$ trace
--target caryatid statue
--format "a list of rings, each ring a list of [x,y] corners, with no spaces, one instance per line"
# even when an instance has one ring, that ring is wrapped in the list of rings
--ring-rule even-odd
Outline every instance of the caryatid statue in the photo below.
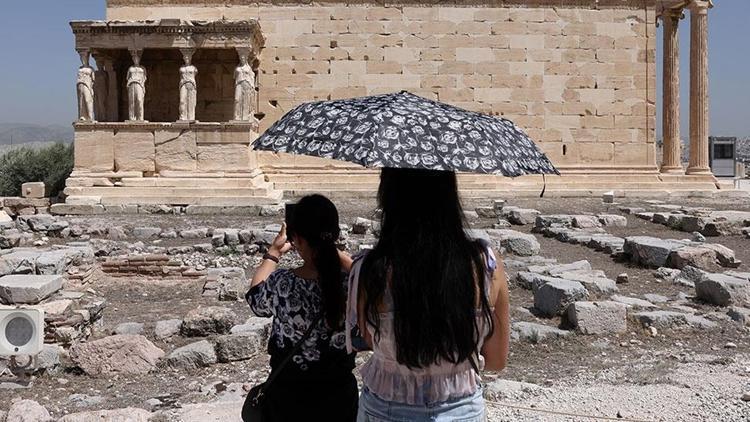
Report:
[[[131,50],[133,64],[129,69],[127,75],[127,86],[129,102],[129,120],[134,121],[144,121],[144,106],[146,87],[145,87],[147,78],[146,69],[140,65],[141,54],[141,50]]]
[[[253,113],[253,108],[255,101],[255,76],[254,71],[248,62],[249,49],[238,49],[240,64],[235,71],[235,98],[234,121],[249,121]]]
[[[180,69],[180,78],[179,91],[180,95],[179,112],[179,120],[184,121],[191,121],[195,120],[195,113],[197,98],[197,89],[196,76],[198,72],[197,68],[191,63],[192,56],[194,52],[192,49],[184,49],[182,52],[184,61],[184,65]]]
[[[90,53],[84,50],[79,52],[82,64],[78,71],[76,86],[77,87],[78,107],[78,121],[94,121],[94,90],[95,72],[89,63]]]

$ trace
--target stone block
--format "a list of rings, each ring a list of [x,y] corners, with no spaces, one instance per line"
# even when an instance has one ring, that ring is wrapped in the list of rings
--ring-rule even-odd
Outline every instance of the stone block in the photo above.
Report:
[[[490,237],[509,252],[519,256],[530,256],[537,255],[539,252],[541,247],[539,243],[533,235],[511,230],[504,230],[488,229],[486,231]]]
[[[559,329],[555,327],[529,322],[521,321],[519,322],[513,322],[511,329],[511,337],[515,340],[521,340],[533,343],[538,343],[550,339],[555,339],[569,335],[571,332]]]
[[[647,311],[633,314],[632,317],[644,327],[653,327],[659,329],[671,328],[685,326],[689,325],[687,314],[673,311]]]
[[[217,357],[213,345],[206,340],[203,340],[180,347],[171,352],[164,360],[164,365],[169,368],[182,370],[199,368],[208,366],[217,362]]]
[[[198,150],[198,158],[197,167],[198,171],[250,171],[253,167],[253,161],[251,155],[251,150],[248,144],[241,144],[200,144],[197,146]]]
[[[103,214],[105,210],[104,206],[100,204],[96,205],[84,205],[62,204],[53,204],[50,208],[50,213],[54,215],[88,215]]]
[[[17,274],[15,275],[6,275],[0,278],[0,298],[4,303],[11,304],[36,304],[61,289],[64,281],[62,275],[45,275]]]
[[[153,414],[146,410],[138,408],[128,407],[128,408],[109,410],[105,410],[89,411],[73,413],[68,414],[59,419],[59,422],[94,422],[99,421],[146,422],[150,420]]]
[[[632,262],[645,266],[656,268],[665,266],[671,252],[686,246],[686,242],[669,239],[661,239],[653,237],[643,236],[634,236],[625,238],[624,251],[629,256]]]
[[[589,294],[585,287],[580,282],[558,279],[544,284],[534,292],[534,306],[542,314],[550,317],[563,314],[571,303],[581,300],[587,299]]]
[[[229,309],[221,307],[200,307],[190,311],[183,321],[181,328],[181,334],[188,337],[195,336],[207,336],[213,334],[226,334],[234,326],[235,314]]]
[[[540,212],[534,209],[518,209],[514,209],[505,215],[512,224],[521,225],[531,224],[535,222],[537,216],[540,215]]]
[[[620,334],[627,331],[626,313],[627,306],[621,303],[613,302],[582,302],[576,302],[569,306],[567,312],[567,319],[576,329],[580,333],[588,335],[601,335]]]
[[[27,183],[23,183],[21,188],[22,192],[22,196],[26,198],[44,198],[46,193],[45,190],[45,186],[44,182],[29,182]]]
[[[114,149],[115,171],[128,171],[151,172],[155,171],[155,154],[154,133],[145,131],[119,131],[114,136]]]
[[[88,375],[106,375],[119,373],[124,374],[145,374],[155,369],[157,361],[164,356],[164,352],[144,337],[140,335],[115,335],[90,342],[74,344],[70,350],[70,358]]]
[[[197,171],[198,151],[195,131],[186,130],[184,131],[157,131],[155,134],[155,167],[156,171],[168,170],[183,171]]]
[[[722,274],[708,273],[703,273],[701,278],[695,282],[696,296],[700,299],[712,304],[720,306],[736,305],[741,306],[746,305],[750,305],[750,281],[744,278],[740,278]]]
[[[74,167],[76,170],[97,171],[114,171],[114,137],[111,130],[76,130],[74,144]]]

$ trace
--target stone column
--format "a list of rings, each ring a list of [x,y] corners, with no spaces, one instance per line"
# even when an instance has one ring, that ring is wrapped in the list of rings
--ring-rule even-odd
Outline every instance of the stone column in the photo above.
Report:
[[[661,173],[682,173],[680,127],[680,97],[679,93],[680,87],[679,46],[678,23],[682,16],[682,10],[676,9],[666,9],[662,15],[664,36],[663,67],[663,156],[661,168]]]
[[[198,70],[191,62],[195,50],[190,48],[180,49],[183,57],[184,63],[179,70],[180,74],[179,93],[180,97],[179,102],[179,121],[196,121],[195,114],[197,99],[197,86],[196,77]]]
[[[78,121],[83,122],[89,122],[94,121],[95,116],[94,111],[94,95],[95,73],[94,69],[90,65],[90,51],[87,49],[79,49],[78,53],[82,62],[77,74],[76,85],[76,89],[78,104]]]
[[[95,50],[92,54],[96,63],[94,90],[94,99],[95,97],[94,107],[96,119],[101,122],[109,121],[108,102],[109,92],[109,74],[106,69],[109,63],[111,63],[111,59]]]
[[[120,120],[119,113],[119,109],[120,105],[119,100],[120,93],[118,79],[116,62],[110,58],[109,60],[105,60],[105,71],[107,74],[108,87],[107,92],[108,93],[106,105],[107,113],[107,121],[116,122]]]
[[[255,95],[255,76],[253,68],[249,63],[249,57],[252,51],[250,48],[237,48],[239,59],[239,65],[235,70],[235,90],[234,117],[233,121],[240,122],[246,122],[252,119],[255,107],[256,96]]]
[[[709,163],[709,112],[708,71],[708,10],[712,5],[709,0],[692,0],[689,6],[691,13],[690,79],[690,159],[687,174],[711,174]]]
[[[146,90],[147,73],[145,68],[139,64],[143,50],[130,50],[133,64],[128,70],[127,81],[129,112],[129,121],[145,121],[144,117],[145,113],[144,111]]]

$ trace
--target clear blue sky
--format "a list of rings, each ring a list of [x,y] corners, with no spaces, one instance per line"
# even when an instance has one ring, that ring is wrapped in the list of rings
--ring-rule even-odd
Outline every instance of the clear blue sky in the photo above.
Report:
[[[16,0],[4,2],[0,16],[0,53],[3,60],[0,69],[0,122],[68,124],[74,119],[76,111],[74,83],[78,60],[68,22],[77,19],[103,19],[105,12],[104,0]],[[715,0],[716,6],[710,13],[710,60],[711,132],[715,135],[733,135],[750,136],[750,37],[748,29],[750,22],[750,0]],[[682,84],[682,114],[683,136],[688,135],[689,49],[689,16],[681,22]],[[657,64],[661,65],[661,30],[658,31]],[[659,108],[661,101],[661,76],[659,70]]]

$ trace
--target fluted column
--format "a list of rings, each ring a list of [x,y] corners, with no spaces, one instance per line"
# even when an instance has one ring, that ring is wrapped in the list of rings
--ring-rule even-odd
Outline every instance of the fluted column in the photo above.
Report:
[[[661,173],[682,173],[680,127],[680,80],[678,23],[682,16],[682,10],[667,9],[662,13],[664,44],[663,59],[663,133],[664,137],[663,144],[663,156],[661,168]]]
[[[691,13],[690,79],[690,159],[687,174],[711,174],[709,163],[709,123],[708,58],[708,9],[713,5],[707,0],[693,0],[689,6]]]

